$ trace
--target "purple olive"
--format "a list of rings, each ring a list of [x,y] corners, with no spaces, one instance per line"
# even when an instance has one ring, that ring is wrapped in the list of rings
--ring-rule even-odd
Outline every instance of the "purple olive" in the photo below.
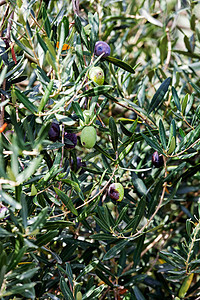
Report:
[[[108,190],[108,194],[111,199],[118,201],[122,201],[122,200],[124,196],[124,189],[122,185],[123,184],[118,183],[114,183],[110,185]]]
[[[164,164],[163,156],[162,154],[158,155],[160,154],[156,151],[155,151],[152,156],[152,164],[157,168],[159,168],[163,166]]]
[[[111,50],[109,45],[105,42],[101,41],[97,41],[99,42],[96,42],[94,50],[94,54],[97,56],[99,56],[104,53],[105,54],[101,57],[106,57],[110,55]]]
[[[54,142],[56,142],[57,139],[58,141],[60,134],[60,128],[58,123],[52,122],[51,126],[48,133],[49,137],[50,140]]]
[[[65,148],[67,149],[71,149],[75,148],[75,147],[77,144],[77,135],[74,133],[69,133],[65,132],[64,135],[64,140]]]
[[[82,167],[86,167],[86,163],[84,161],[83,163],[80,157],[77,157],[77,164],[75,169],[75,165],[72,158],[71,161],[71,167],[72,171],[77,172],[79,170],[80,170],[79,173],[80,175],[84,173],[85,171],[86,170],[82,169]]]

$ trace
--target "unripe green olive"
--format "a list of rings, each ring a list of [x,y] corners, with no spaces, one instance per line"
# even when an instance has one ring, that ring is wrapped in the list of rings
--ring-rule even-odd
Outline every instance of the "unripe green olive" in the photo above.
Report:
[[[81,144],[85,147],[90,149],[91,148],[95,145],[97,137],[96,131],[94,127],[92,126],[86,126],[88,127],[84,127],[81,133],[80,139],[81,137]]]
[[[79,291],[78,291],[76,296],[76,300],[82,300],[82,293]]]
[[[118,201],[122,201],[124,196],[124,189],[121,183],[114,183],[109,186],[108,194],[111,199]]]
[[[99,85],[103,85],[105,76],[104,75],[104,71],[99,67],[92,67],[89,72],[89,77],[91,80]]]

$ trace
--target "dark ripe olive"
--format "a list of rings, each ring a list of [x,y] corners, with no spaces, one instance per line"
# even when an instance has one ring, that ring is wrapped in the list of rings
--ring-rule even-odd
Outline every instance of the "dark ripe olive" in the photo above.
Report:
[[[108,194],[111,199],[118,201],[122,201],[122,200],[124,196],[124,189],[121,183],[114,183],[110,185],[108,190]]]
[[[155,151],[152,156],[152,164],[157,168],[159,168],[163,166],[164,164],[163,156],[162,154],[158,155],[160,154],[156,151]]]
[[[103,53],[105,54],[101,57],[106,57],[110,55],[111,50],[109,45],[105,42],[101,41],[97,41],[99,42],[96,42],[94,50],[94,54],[97,56],[99,56]]]
[[[52,122],[51,126],[48,133],[49,137],[50,140],[54,142],[59,139],[60,133],[60,128],[58,123]]]
[[[75,148],[75,147],[77,144],[77,135],[74,133],[69,133],[65,132],[64,135],[64,140],[65,148],[67,149],[71,149]]]

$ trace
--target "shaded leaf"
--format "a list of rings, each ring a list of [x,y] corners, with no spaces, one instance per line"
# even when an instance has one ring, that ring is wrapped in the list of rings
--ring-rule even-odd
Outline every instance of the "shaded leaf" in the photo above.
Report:
[[[105,255],[104,254],[103,260],[108,260],[114,257],[125,248],[128,243],[128,241],[127,240],[123,240],[121,241],[110,249]]]
[[[113,57],[108,56],[104,58],[102,58],[102,59],[107,61],[125,70],[126,71],[130,72],[131,73],[135,73],[134,68],[133,68],[128,64],[125,62]]]
[[[14,91],[16,95],[16,96],[21,103],[29,110],[34,114],[36,111],[37,113],[37,107],[31,102],[29,100],[25,95],[24,93],[19,91],[20,90],[15,89]]]
[[[168,90],[169,86],[171,82],[171,77],[168,77],[160,86],[154,95],[149,106],[148,113],[149,114],[155,109],[159,107],[163,102],[164,101],[164,97],[166,93]]]
[[[118,136],[117,127],[116,125],[113,117],[110,117],[109,120],[109,127],[111,135],[112,142],[115,153],[117,151],[118,141]]]
[[[54,188],[54,189],[56,193],[64,204],[71,212],[77,216],[78,216],[78,213],[74,206],[72,201],[71,198],[70,198],[62,191],[55,187]]]

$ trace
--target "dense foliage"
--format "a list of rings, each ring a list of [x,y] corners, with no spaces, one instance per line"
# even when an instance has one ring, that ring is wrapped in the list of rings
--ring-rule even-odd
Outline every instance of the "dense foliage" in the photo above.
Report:
[[[200,194],[199,190],[200,176],[200,82],[199,78],[200,70],[200,6],[199,1],[168,0],[80,1],[35,1],[8,0],[0,2],[1,21],[0,32],[0,91],[1,95],[0,138],[0,299],[12,299],[118,299],[199,299],[200,275],[200,252],[199,248],[200,228]],[[94,47],[97,41],[105,41],[110,47],[106,55]],[[101,78],[94,71],[93,67],[99,67]]]

